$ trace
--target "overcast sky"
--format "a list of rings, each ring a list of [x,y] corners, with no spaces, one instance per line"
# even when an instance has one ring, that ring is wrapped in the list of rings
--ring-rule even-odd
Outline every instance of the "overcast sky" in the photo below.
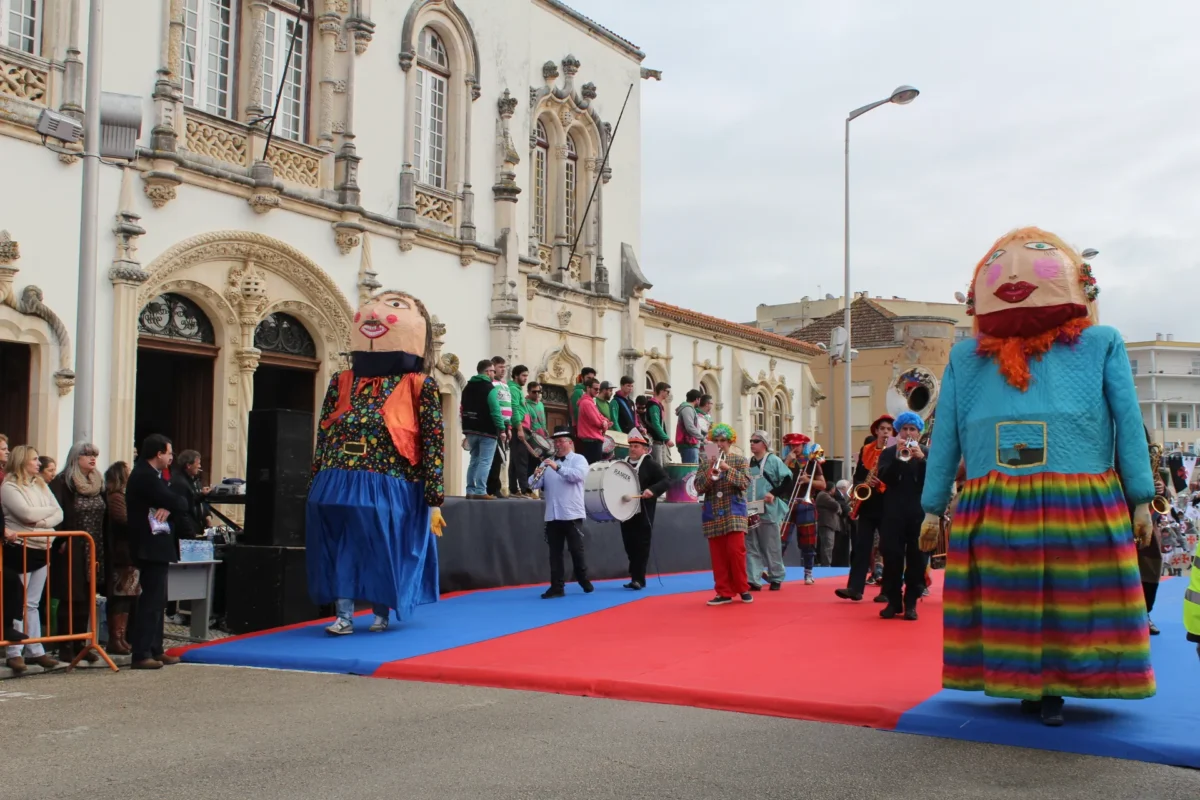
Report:
[[[567,0],[572,5],[638,45],[648,54],[643,66],[664,71],[664,81],[642,84],[643,222],[640,261],[658,299],[738,321],[752,320],[755,305],[842,294],[843,121],[850,110],[887,96],[900,84],[913,84],[923,92],[912,105],[880,107],[853,122],[851,149],[851,253],[854,291],[951,302],[993,240],[1014,227],[1038,224],[1080,248],[1095,247],[1102,319],[1133,341],[1173,332],[1178,340],[1200,341],[1200,6],[1196,0],[1011,0],[989,3],[935,0]]]

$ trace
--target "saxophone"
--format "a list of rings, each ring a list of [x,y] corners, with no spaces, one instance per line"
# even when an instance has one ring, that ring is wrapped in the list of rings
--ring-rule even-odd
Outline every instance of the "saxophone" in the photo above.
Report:
[[[858,516],[861,505],[871,497],[873,493],[873,489],[870,484],[872,480],[877,477],[879,462],[877,457],[875,464],[869,472],[865,482],[857,485],[851,490],[852,497],[850,503],[850,520],[856,520]],[[881,439],[877,449],[881,452],[885,449],[886,441]]]
[[[1153,480],[1159,480],[1159,473],[1162,457],[1162,447],[1156,443],[1149,444],[1149,457],[1152,476]],[[1167,498],[1162,495],[1156,495],[1150,502],[1150,507],[1153,512],[1162,515],[1167,514],[1170,509],[1170,504]]]

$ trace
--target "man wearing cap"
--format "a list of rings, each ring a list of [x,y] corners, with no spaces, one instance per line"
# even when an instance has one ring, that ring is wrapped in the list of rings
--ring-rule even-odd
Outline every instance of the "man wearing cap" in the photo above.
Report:
[[[853,486],[868,485],[872,492],[870,498],[857,504],[856,509],[852,511],[851,550],[851,561],[847,587],[835,590],[836,596],[857,602],[862,600],[868,580],[868,573],[873,574],[874,548],[878,546],[879,532],[883,515],[883,500],[887,487],[879,478],[877,469],[880,457],[893,433],[894,418],[885,414],[873,422],[870,429],[871,435],[860,450],[853,478]],[[876,602],[886,602],[886,594],[881,591],[876,598]]]
[[[585,514],[584,488],[589,469],[586,459],[574,452],[574,444],[569,426],[557,426],[553,435],[555,457],[546,459],[530,478],[530,489],[540,490],[545,501],[545,536],[549,549],[551,581],[549,589],[540,596],[544,599],[565,597],[565,575],[563,549],[564,543],[571,555],[575,579],[586,594],[593,591],[593,584],[588,580],[583,525]]]
[[[793,483],[793,477],[783,461],[771,451],[771,444],[768,433],[763,429],[753,432],[750,441],[751,456],[749,464],[750,484],[747,491],[748,528],[746,539],[748,582],[751,591],[760,591],[764,568],[771,591],[779,591],[786,576],[786,568],[783,561],[780,525],[787,512],[787,503]]]
[[[611,383],[607,381],[602,381],[599,386],[598,394],[595,401],[598,409],[603,417],[611,422],[613,428],[619,429],[618,406],[613,397],[613,387]]]
[[[628,462],[637,472],[641,489],[640,513],[621,523],[622,538],[629,561],[630,582],[623,586],[628,589],[639,590],[646,586],[646,569],[651,549],[652,528],[656,510],[657,500],[669,487],[670,481],[663,467],[649,457],[650,447],[646,437],[639,431],[635,429],[629,433],[629,453]]]

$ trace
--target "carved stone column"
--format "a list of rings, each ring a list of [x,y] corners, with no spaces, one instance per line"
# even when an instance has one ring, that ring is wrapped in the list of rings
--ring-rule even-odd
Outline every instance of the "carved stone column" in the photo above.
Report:
[[[318,131],[318,147],[329,150],[333,150],[333,108],[334,90],[336,82],[334,75],[336,45],[342,25],[336,2],[325,2],[326,11],[319,17],[318,23],[321,39],[321,59],[322,71],[319,88]]]
[[[265,279],[252,262],[246,262],[243,267],[231,269],[226,297],[234,306],[238,315],[241,345],[234,353],[237,363],[238,383],[236,399],[237,409],[234,436],[225,449],[233,454],[225,459],[224,470],[226,475],[245,477],[249,421],[249,413],[253,406],[254,388],[254,376],[262,353],[254,345],[254,335],[262,313],[268,304]]]
[[[568,283],[572,232],[567,229],[567,201],[565,180],[558,180],[558,191],[554,193],[556,200],[554,212],[555,246],[556,255],[552,274],[555,280],[562,283]],[[569,153],[567,145],[555,146],[554,153],[557,163],[557,170],[551,174],[561,177],[565,176]]]
[[[64,61],[65,83],[62,102],[59,111],[82,121],[84,116],[83,101],[83,66],[80,47],[80,0],[70,0],[68,19],[68,42]]]
[[[154,92],[156,121],[151,133],[151,145],[153,149],[168,152],[175,152],[181,122],[179,111],[182,101],[182,58],[185,6],[184,0],[168,0],[169,24],[162,63],[159,69]]]
[[[247,64],[246,84],[248,88],[248,97],[244,108],[246,119],[251,120],[271,113],[262,103],[264,84],[264,58],[266,43],[266,17],[269,5],[266,0],[250,0],[247,25],[250,32],[249,57]]]

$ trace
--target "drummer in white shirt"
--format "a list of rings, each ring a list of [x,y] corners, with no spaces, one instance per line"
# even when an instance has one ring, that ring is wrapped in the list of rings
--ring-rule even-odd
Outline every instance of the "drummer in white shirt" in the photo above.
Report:
[[[540,490],[545,502],[545,537],[549,547],[551,586],[540,596],[545,599],[565,597],[565,577],[563,545],[570,551],[575,579],[586,594],[595,590],[587,575],[583,520],[585,516],[585,483],[589,470],[589,464],[583,456],[575,453],[570,428],[566,426],[557,426],[553,435],[555,457],[546,459],[530,478],[530,489]]]

